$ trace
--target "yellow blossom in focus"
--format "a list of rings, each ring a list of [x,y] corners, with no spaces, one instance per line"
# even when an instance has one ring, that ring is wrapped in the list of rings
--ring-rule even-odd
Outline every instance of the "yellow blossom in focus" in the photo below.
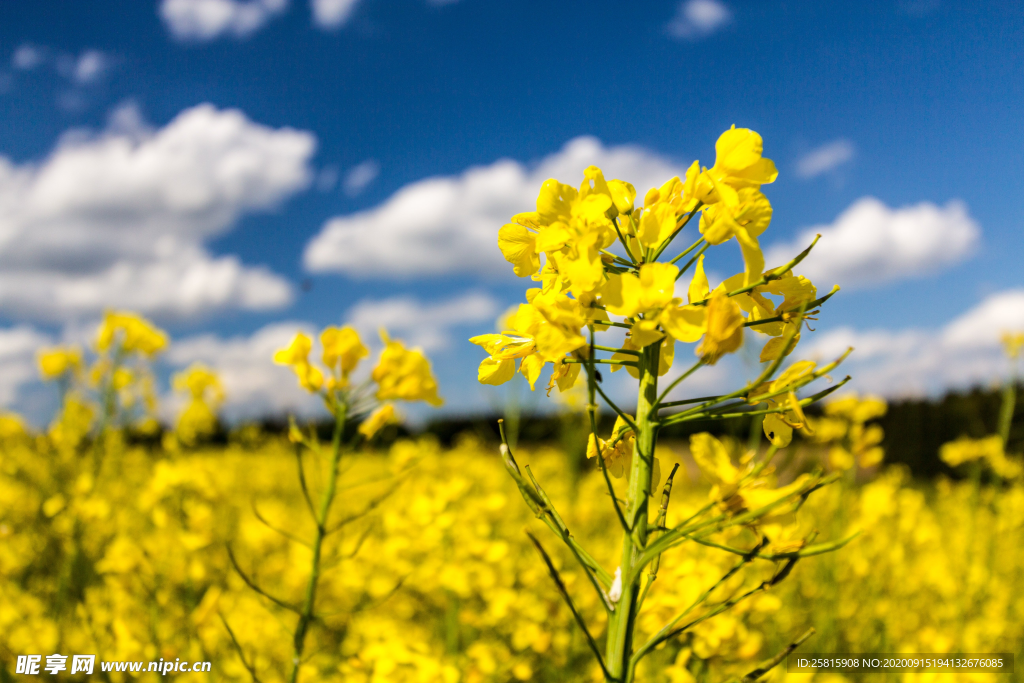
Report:
[[[709,365],[713,365],[725,354],[738,350],[742,343],[744,319],[739,306],[722,292],[716,290],[707,305],[707,330],[701,343],[695,352]]]
[[[599,447],[607,472],[617,478],[622,478],[627,472],[630,466],[635,438],[635,432],[622,417],[617,416],[610,438],[606,440],[598,438],[596,445],[594,434],[590,434],[586,453],[588,459],[597,457]]]
[[[443,400],[438,394],[437,382],[432,373],[430,363],[419,349],[408,350],[400,341],[390,339],[386,332],[381,330],[381,338],[385,345],[377,365],[372,372],[372,378],[378,385],[377,398],[381,400],[397,399],[410,401],[423,400],[434,406],[443,405]]]
[[[603,288],[601,299],[608,311],[614,314],[629,317],[659,310],[670,304],[674,296],[675,279],[680,271],[675,265],[664,263],[651,263],[640,266],[639,275],[627,274],[611,274]]]

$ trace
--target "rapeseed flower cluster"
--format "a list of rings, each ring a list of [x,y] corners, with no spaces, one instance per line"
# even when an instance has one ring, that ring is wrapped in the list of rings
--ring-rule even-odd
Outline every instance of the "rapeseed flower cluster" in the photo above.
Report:
[[[812,492],[836,479],[818,470],[780,487],[769,464],[778,449],[788,447],[795,429],[809,436],[813,430],[802,408],[833,392],[837,386],[801,398],[802,389],[832,371],[846,355],[822,367],[811,361],[798,361],[779,373],[783,360],[798,344],[804,321],[839,288],[820,298],[813,282],[793,272],[815,244],[788,262],[766,270],[759,239],[771,224],[772,206],[761,188],[779,175],[757,132],[732,127],[717,139],[715,163],[708,169],[695,160],[685,173],[647,191],[638,207],[636,187],[624,180],[610,179],[596,166],[586,168],[579,188],[552,178],[541,185],[534,211],[519,213],[497,232],[498,247],[517,275],[537,282],[499,332],[470,338],[487,353],[477,369],[480,383],[496,385],[510,381],[518,369],[533,389],[550,363],[548,390],[568,391],[585,376],[591,427],[586,453],[600,468],[622,533],[622,551],[615,571],[602,565],[577,541],[531,471],[520,468],[506,441],[501,454],[528,507],[570,548],[605,610],[603,647],[591,631],[599,627],[583,617],[541,541],[530,536],[608,682],[631,682],[643,658],[701,623],[685,621],[703,599],[666,622],[643,642],[636,627],[665,550],[689,542],[711,544],[727,552],[776,563],[774,575],[761,583],[763,591],[784,579],[801,556],[839,548],[842,538],[812,548],[810,535],[802,538],[786,553],[760,553],[770,542],[762,526],[793,514]],[[656,503],[664,466],[657,454],[657,433],[665,426],[703,419],[728,419],[761,415],[771,449],[756,463],[756,453],[734,454],[721,442],[706,433],[690,443],[696,461],[713,486],[711,502],[686,523],[670,529],[664,527],[675,470],[666,478],[660,510]],[[693,374],[741,348],[746,327],[768,338],[758,356],[765,367],[745,386],[709,397],[668,401],[668,395]],[[712,288],[704,267],[708,250],[736,239],[745,268]],[[624,368],[638,383],[636,410],[630,414],[619,407],[602,385],[597,365],[609,365],[612,374]],[[673,370],[677,343],[694,344],[697,362],[659,391],[658,380]],[[699,235],[673,259],[659,259],[696,216]],[[608,439],[598,435],[597,395],[618,417]],[[741,528],[752,533],[753,552],[726,543]],[[692,269],[684,297],[675,284]],[[599,346],[595,335],[613,336],[618,342]],[[629,483],[624,494],[616,490],[613,478]]]

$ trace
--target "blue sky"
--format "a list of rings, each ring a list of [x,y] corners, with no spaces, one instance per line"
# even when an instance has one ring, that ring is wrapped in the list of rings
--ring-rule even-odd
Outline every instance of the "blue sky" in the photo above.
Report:
[[[1024,138],[1019,121],[1024,99],[1024,15],[1018,3],[954,3],[938,0],[856,3],[688,1],[582,4],[491,0],[122,0],[38,0],[0,6],[0,401],[16,409],[41,410],[48,394],[33,381],[29,361],[39,345],[82,338],[105,306],[137,307],[166,327],[178,341],[163,362],[165,371],[198,359],[224,372],[235,415],[304,406],[286,371],[269,365],[266,351],[300,324],[312,328],[349,321],[368,331],[382,323],[429,350],[452,412],[498,402],[495,393],[474,384],[478,352],[464,338],[492,328],[495,315],[520,299],[525,286],[501,259],[493,237],[508,214],[528,209],[545,172],[577,185],[584,165],[596,163],[645,190],[698,159],[713,164],[715,138],[732,124],[759,131],[781,174],[766,190],[776,213],[762,241],[769,255],[795,250],[809,229],[824,232],[820,250],[805,267],[820,288],[843,285],[804,344],[808,354],[827,355],[849,343],[858,346],[855,387],[898,396],[993,380],[1003,369],[996,347],[999,330],[1024,328],[1024,287],[1020,273],[1024,219]],[[739,269],[738,249],[725,248],[708,269],[722,278]],[[742,378],[742,362],[710,374],[708,382]]]

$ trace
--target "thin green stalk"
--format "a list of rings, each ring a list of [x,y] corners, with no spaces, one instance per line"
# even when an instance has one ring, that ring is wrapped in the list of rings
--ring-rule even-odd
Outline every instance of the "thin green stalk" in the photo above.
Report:
[[[694,216],[696,216],[699,211],[703,206],[703,202],[698,201],[697,205],[691,210],[672,234],[664,242],[653,255],[650,261],[656,261],[677,235],[679,235]]]
[[[787,322],[792,317],[793,309],[777,316],[745,322],[744,327],[752,327],[777,322]],[[827,294],[806,304],[806,309],[810,312],[809,315],[813,313],[812,309],[816,309],[837,293],[839,289],[833,289]]]
[[[1015,407],[1016,397],[1016,374],[1015,372],[1004,386],[1002,392],[1002,401],[999,415],[998,430],[999,435],[1005,448],[1008,441]]]
[[[674,477],[679,467],[679,463],[675,463],[666,481],[662,495],[662,500],[656,524],[656,529],[664,528],[666,523],[668,506],[669,505]],[[648,580],[645,585],[638,601],[637,612],[641,610],[648,592],[656,579],[660,566],[660,555],[652,561],[648,574]]]
[[[632,262],[633,267],[639,266],[639,263],[633,254],[618,224],[618,220],[613,220],[612,223],[615,228],[618,237],[627,254]]]
[[[680,279],[688,270],[711,245],[709,243],[705,243],[698,252],[682,266],[676,276],[676,280]],[[693,302],[697,304],[701,302]]]
[[[656,430],[652,408],[657,398],[657,381],[659,365],[660,345],[652,344],[644,348],[640,363],[640,379],[635,428],[636,435],[630,473],[626,516],[633,532],[623,534],[621,568],[622,579],[621,596],[615,612],[609,618],[605,658],[611,680],[623,681],[627,675],[632,646],[635,622],[638,615],[638,602],[640,587],[640,575],[634,568],[640,559],[648,540],[648,508],[651,486]]]
[[[702,237],[697,240],[689,247],[685,250],[669,261],[670,264],[674,264],[689,254],[695,249],[699,247],[703,243],[705,243],[705,239],[706,238]]]
[[[633,361],[627,361],[604,359],[599,359],[583,360],[572,358],[567,358],[562,361],[567,364],[588,364],[590,363],[610,365],[618,365],[632,367],[636,367],[637,363]]]
[[[588,629],[585,621],[576,608],[560,575],[543,547],[533,534],[527,531],[528,536],[541,555],[547,567],[552,578],[578,624],[583,632],[592,651],[607,679],[612,678],[601,655],[599,647]]]
[[[751,416],[760,416],[777,413],[783,413],[791,409],[788,405],[777,408],[758,410],[747,410],[731,413],[721,412],[744,404],[734,404],[719,407],[721,408],[712,412],[694,413],[688,412],[677,419],[673,416],[663,421],[661,426],[666,426],[688,421],[730,419]],[[797,402],[800,406],[804,407],[820,400],[835,392],[853,378],[848,376],[835,385]]]
[[[298,679],[299,671],[309,625],[314,619],[316,593],[320,576],[320,570],[322,543],[327,533],[327,521],[335,495],[339,468],[341,459],[341,441],[347,415],[347,405],[339,402],[335,407],[335,425],[332,438],[331,457],[327,484],[316,519],[316,533],[313,544],[313,553],[309,579],[307,584],[304,602],[294,634],[293,643],[293,666],[289,681],[295,683]]]
[[[598,345],[593,345],[591,348],[595,350],[616,353],[621,353],[639,357],[642,353],[636,350],[620,348],[609,347]]]
[[[693,373],[705,364],[704,360],[700,359],[689,369],[680,376],[674,380],[670,384],[658,397],[652,409],[656,411],[663,405],[662,402],[669,392],[686,379]]]

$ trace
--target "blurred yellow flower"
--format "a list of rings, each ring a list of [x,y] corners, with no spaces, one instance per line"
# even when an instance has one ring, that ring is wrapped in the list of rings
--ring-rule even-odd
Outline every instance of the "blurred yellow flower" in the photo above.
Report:
[[[164,349],[168,343],[168,338],[165,332],[154,326],[151,322],[136,314],[127,312],[108,311],[97,332],[96,345],[98,351],[106,352],[119,342],[121,351],[127,353],[138,352],[148,356],[152,356]]]
[[[73,346],[69,347],[57,347],[40,350],[37,357],[41,376],[45,380],[62,377],[67,374],[80,372],[83,366],[82,352],[79,348]]]
[[[328,327],[322,332],[320,338],[323,349],[323,355],[322,359],[325,366],[333,370],[340,368],[340,377],[343,387],[347,382],[348,376],[356,367],[361,359],[369,355],[369,350],[362,342],[357,331],[348,325],[342,328]]]
[[[438,394],[438,384],[432,373],[429,361],[419,349],[408,350],[400,341],[390,339],[386,331],[381,330],[381,338],[385,345],[377,365],[372,372],[372,378],[378,385],[377,398],[381,400],[397,399],[410,401],[423,400],[434,406],[443,405],[443,400]]]
[[[1011,359],[1015,359],[1019,357],[1022,347],[1024,347],[1024,332],[1003,332],[1001,339],[1006,355]]]
[[[323,373],[308,362],[308,357],[312,347],[311,338],[299,331],[288,346],[275,352],[273,359],[277,364],[290,366],[296,375],[300,386],[311,393],[317,392],[322,388],[324,381]]]
[[[399,419],[392,403],[385,403],[380,406],[361,423],[358,428],[358,432],[368,440],[370,439],[386,425],[398,423]]]

